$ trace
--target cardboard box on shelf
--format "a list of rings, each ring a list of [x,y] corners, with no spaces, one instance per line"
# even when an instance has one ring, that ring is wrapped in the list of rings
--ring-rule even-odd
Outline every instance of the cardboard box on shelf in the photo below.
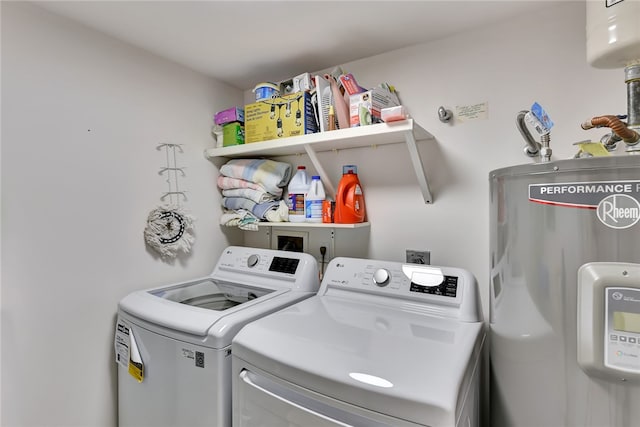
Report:
[[[382,122],[381,113],[381,109],[400,105],[398,97],[392,92],[386,89],[380,87],[376,87],[372,89],[361,93],[354,94],[350,96],[350,127],[362,126]]]
[[[251,143],[306,134],[315,133],[318,129],[310,94],[306,92],[298,92],[293,94],[269,99],[245,105],[245,143]]]
[[[214,121],[216,125],[222,125],[227,123],[238,122],[244,123],[244,112],[243,108],[237,107],[234,107],[218,112],[214,115]]]
[[[244,130],[242,124],[238,122],[231,123],[223,124],[223,145],[224,147],[236,145],[241,145],[245,143],[245,139]]]

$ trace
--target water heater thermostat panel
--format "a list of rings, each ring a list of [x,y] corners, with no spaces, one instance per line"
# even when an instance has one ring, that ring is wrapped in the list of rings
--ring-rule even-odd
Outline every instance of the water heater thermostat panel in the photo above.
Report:
[[[578,329],[578,364],[587,374],[611,380],[629,380],[640,381],[640,264],[596,262],[583,265],[578,271]]]
[[[625,287],[607,287],[605,291],[605,322],[604,345],[605,366],[614,369],[620,370],[625,372],[640,373],[640,289]]]

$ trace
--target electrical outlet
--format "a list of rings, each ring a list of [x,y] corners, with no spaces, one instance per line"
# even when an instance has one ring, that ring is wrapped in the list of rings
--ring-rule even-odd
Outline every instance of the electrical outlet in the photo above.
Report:
[[[325,267],[334,256],[331,245],[327,242],[322,242],[322,240],[319,244],[316,257],[319,264],[318,264],[320,267],[320,263],[324,261],[324,265]],[[324,247],[325,249],[325,253],[323,257],[322,254],[320,247],[321,248]]]
[[[430,265],[430,251],[422,251],[406,249],[406,262],[409,263]]]

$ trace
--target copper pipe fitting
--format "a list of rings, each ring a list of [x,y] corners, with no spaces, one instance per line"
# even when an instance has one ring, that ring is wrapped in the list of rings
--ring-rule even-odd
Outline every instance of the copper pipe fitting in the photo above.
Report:
[[[636,143],[640,140],[640,135],[632,129],[628,128],[625,123],[624,123],[614,115],[607,115],[603,116],[598,116],[584,122],[581,127],[586,130],[595,127],[608,127],[620,137],[626,143],[632,145]]]

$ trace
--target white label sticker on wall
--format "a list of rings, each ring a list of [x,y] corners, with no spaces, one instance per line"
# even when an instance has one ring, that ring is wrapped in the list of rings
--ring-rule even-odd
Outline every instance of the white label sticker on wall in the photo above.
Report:
[[[475,120],[486,120],[488,117],[488,102],[484,102],[478,104],[462,106],[456,106],[455,109],[456,109],[455,116],[456,120],[460,122],[465,122]]]

